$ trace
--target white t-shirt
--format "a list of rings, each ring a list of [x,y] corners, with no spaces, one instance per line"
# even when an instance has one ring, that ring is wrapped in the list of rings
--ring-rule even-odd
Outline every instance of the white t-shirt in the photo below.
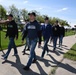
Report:
[[[47,25],[48,24],[45,24],[45,29]]]

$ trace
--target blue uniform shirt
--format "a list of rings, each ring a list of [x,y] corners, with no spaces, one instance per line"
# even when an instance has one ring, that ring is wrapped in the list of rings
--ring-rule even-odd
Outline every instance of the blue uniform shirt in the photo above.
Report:
[[[43,37],[45,39],[49,39],[50,37],[51,35],[52,37],[52,27],[49,23],[47,26],[43,25],[42,26],[41,28]]]

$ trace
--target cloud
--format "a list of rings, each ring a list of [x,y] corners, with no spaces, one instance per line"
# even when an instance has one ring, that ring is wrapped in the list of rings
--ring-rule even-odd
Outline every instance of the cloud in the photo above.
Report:
[[[40,10],[44,9],[42,7],[37,7],[36,9]]]
[[[68,10],[68,8],[64,8],[57,10],[57,12],[60,12]]]
[[[39,7],[33,7],[34,10],[39,11],[43,10],[45,8]]]
[[[44,8],[41,7],[38,9],[42,10]]]
[[[26,0],[23,2],[24,4],[28,3],[28,0]]]

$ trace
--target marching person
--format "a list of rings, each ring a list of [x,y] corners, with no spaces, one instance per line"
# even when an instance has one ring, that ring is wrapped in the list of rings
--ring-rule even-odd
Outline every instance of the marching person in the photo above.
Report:
[[[37,44],[37,40],[39,35],[40,27],[39,23],[36,21],[36,13],[32,12],[30,13],[28,13],[30,21],[26,26],[26,28],[23,38],[22,36],[22,41],[24,41],[24,38],[27,36],[29,38],[30,50],[30,54],[27,64],[23,69],[25,70],[29,70],[29,69],[31,65],[31,64],[36,62],[36,59],[35,48]]]
[[[40,29],[39,36],[38,47],[39,49],[41,46],[42,36],[42,32],[41,27],[42,27],[40,22]]]
[[[30,47],[29,44],[29,38],[27,37],[24,39],[26,40],[25,47],[22,52],[24,56],[26,54],[25,51],[30,49],[28,48]],[[23,36],[26,29],[26,26],[29,22],[28,18],[26,21],[25,19],[25,24],[22,34]],[[26,48],[27,48],[27,49],[26,50]]]
[[[60,27],[60,31],[59,42],[59,47],[61,47],[63,42],[63,38],[65,35],[65,29],[63,23],[62,24]]]
[[[47,45],[50,37],[52,36],[52,27],[49,23],[49,18],[47,17],[46,16],[44,25],[42,25],[42,35],[44,40],[44,44],[43,51],[41,57],[43,58],[46,51],[47,51],[47,54],[49,52],[48,45]]]
[[[8,21],[4,21],[0,23],[7,23],[7,28],[6,37],[5,38],[9,37],[9,41],[8,50],[4,56],[4,60],[7,60],[8,57],[12,47],[13,49],[14,47],[14,55],[17,55],[18,54],[16,46],[14,41],[15,37],[17,41],[18,37],[18,30],[16,22],[13,20],[13,16],[14,15],[10,14],[8,16]]]
[[[53,36],[53,50],[55,53],[57,42],[57,40],[60,35],[60,28],[58,23],[58,19],[53,26],[52,28]]]

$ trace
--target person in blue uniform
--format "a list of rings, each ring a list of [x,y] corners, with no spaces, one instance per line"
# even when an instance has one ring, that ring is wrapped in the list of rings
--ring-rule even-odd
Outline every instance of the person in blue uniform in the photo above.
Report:
[[[44,25],[42,25],[41,30],[42,30],[42,34],[44,41],[44,45],[41,57],[43,58],[45,54],[46,50],[48,54],[49,51],[48,46],[49,45],[47,45],[50,37],[52,36],[52,27],[49,23],[49,18],[47,17],[46,16]]]

